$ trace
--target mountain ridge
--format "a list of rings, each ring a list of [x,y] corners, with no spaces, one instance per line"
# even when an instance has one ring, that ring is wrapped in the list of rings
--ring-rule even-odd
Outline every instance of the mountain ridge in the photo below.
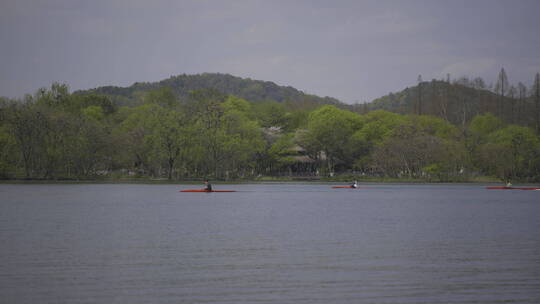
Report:
[[[243,78],[223,73],[202,73],[200,74],[181,74],[158,81],[152,82],[136,82],[130,86],[125,87],[113,86],[103,86],[91,89],[77,91],[73,94],[93,94],[104,95],[120,105],[132,105],[137,104],[137,99],[144,93],[151,90],[163,88],[170,88],[179,99],[188,99],[190,91],[210,88],[215,89],[226,95],[233,95],[254,102],[272,101],[285,104],[291,109],[312,109],[322,105],[329,104],[359,113],[365,113],[376,110],[384,110],[400,114],[423,114],[437,116],[457,125],[465,125],[476,115],[489,112],[500,117],[509,123],[515,123],[531,126],[535,124],[535,107],[531,97],[518,98],[499,95],[485,88],[439,80],[425,81],[397,92],[392,92],[375,99],[370,102],[361,104],[348,104],[332,97],[323,97],[306,93],[291,86],[278,85],[272,81],[254,80],[250,78]]]
[[[406,88],[400,91],[390,93],[375,99],[367,104],[354,106],[356,112],[367,112],[377,110],[384,110],[400,114],[420,114],[436,116],[457,125],[465,125],[477,115],[489,112],[510,123],[533,126],[535,121],[534,117],[535,107],[532,97],[528,96],[502,96],[486,88],[439,80],[420,82],[418,85]]]
[[[168,87],[181,99],[187,98],[191,91],[200,89],[213,88],[227,95],[234,95],[254,102],[269,101],[273,101],[281,103],[297,103],[301,102],[311,104],[331,104],[345,106],[346,104],[335,98],[327,96],[323,97],[306,93],[291,86],[282,86],[270,81],[256,80],[220,73],[202,73],[200,74],[182,74],[174,76],[155,82],[136,82],[130,86],[126,87],[112,86],[103,86],[91,89],[74,91],[75,94],[94,94],[105,95],[113,100],[124,104],[128,104],[136,99],[137,94],[150,90]]]

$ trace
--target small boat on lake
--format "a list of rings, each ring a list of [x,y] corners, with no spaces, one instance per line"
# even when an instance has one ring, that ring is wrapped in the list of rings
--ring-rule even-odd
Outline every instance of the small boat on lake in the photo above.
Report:
[[[540,190],[540,187],[520,187],[502,186],[495,186],[491,187],[486,187],[486,189],[497,190]]]
[[[177,192],[207,192],[205,193],[214,192],[237,192],[234,190],[215,190],[197,189],[189,189],[185,190],[180,190]]]

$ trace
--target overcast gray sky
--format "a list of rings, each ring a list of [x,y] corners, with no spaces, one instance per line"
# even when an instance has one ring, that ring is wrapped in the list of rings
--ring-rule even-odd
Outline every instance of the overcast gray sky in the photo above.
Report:
[[[426,80],[445,77],[448,72],[454,79],[460,76],[483,77],[488,83],[494,81],[500,68],[504,67],[511,83],[523,82],[530,86],[536,72],[540,72],[540,0],[501,1],[497,0],[409,1],[298,1],[216,0],[212,1],[120,0],[0,0],[0,96],[19,97],[56,81],[65,82],[74,90],[106,85],[128,86],[134,82],[157,81],[173,75],[218,72],[271,81],[322,96],[332,96],[349,103],[371,99],[414,85],[419,74]]]

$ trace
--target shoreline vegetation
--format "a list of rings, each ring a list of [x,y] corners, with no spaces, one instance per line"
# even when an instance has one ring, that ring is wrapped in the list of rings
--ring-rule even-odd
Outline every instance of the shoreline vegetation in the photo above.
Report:
[[[330,98],[320,98],[274,84],[240,79],[218,74],[206,74],[190,77],[175,77],[160,83],[134,85],[128,88],[107,87],[103,89],[70,93],[67,84],[55,83],[21,99],[0,98],[0,180],[50,181],[145,182],[176,183],[180,181],[298,181],[349,182],[353,181],[415,183],[438,182],[540,182],[540,73],[536,75],[533,88],[510,94],[505,71],[501,70],[499,81],[493,91],[485,88],[480,81],[419,81],[417,86],[364,105],[347,105]]]
[[[484,176],[458,181],[436,181],[425,179],[392,178],[358,177],[353,176],[337,177],[272,177],[268,176],[251,179],[212,180],[213,184],[228,184],[273,183],[316,183],[347,184],[355,180],[360,184],[501,184],[502,182],[495,177]],[[202,185],[205,179],[170,180],[165,178],[141,178],[125,177],[123,178],[76,179],[1,179],[0,184],[169,184]],[[528,182],[519,182],[519,184],[536,184]]]

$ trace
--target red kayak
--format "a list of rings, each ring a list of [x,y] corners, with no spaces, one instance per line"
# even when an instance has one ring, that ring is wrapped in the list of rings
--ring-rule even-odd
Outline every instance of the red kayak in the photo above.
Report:
[[[486,187],[486,189],[499,189],[516,190],[540,190],[540,188],[538,187],[514,187],[500,186],[498,187]]]
[[[331,188],[337,188],[344,189],[342,188],[351,189],[355,189],[354,187],[350,186],[334,186]]]
[[[179,192],[237,192],[233,190],[214,190],[210,191],[205,189],[189,189],[187,190],[179,190]]]

